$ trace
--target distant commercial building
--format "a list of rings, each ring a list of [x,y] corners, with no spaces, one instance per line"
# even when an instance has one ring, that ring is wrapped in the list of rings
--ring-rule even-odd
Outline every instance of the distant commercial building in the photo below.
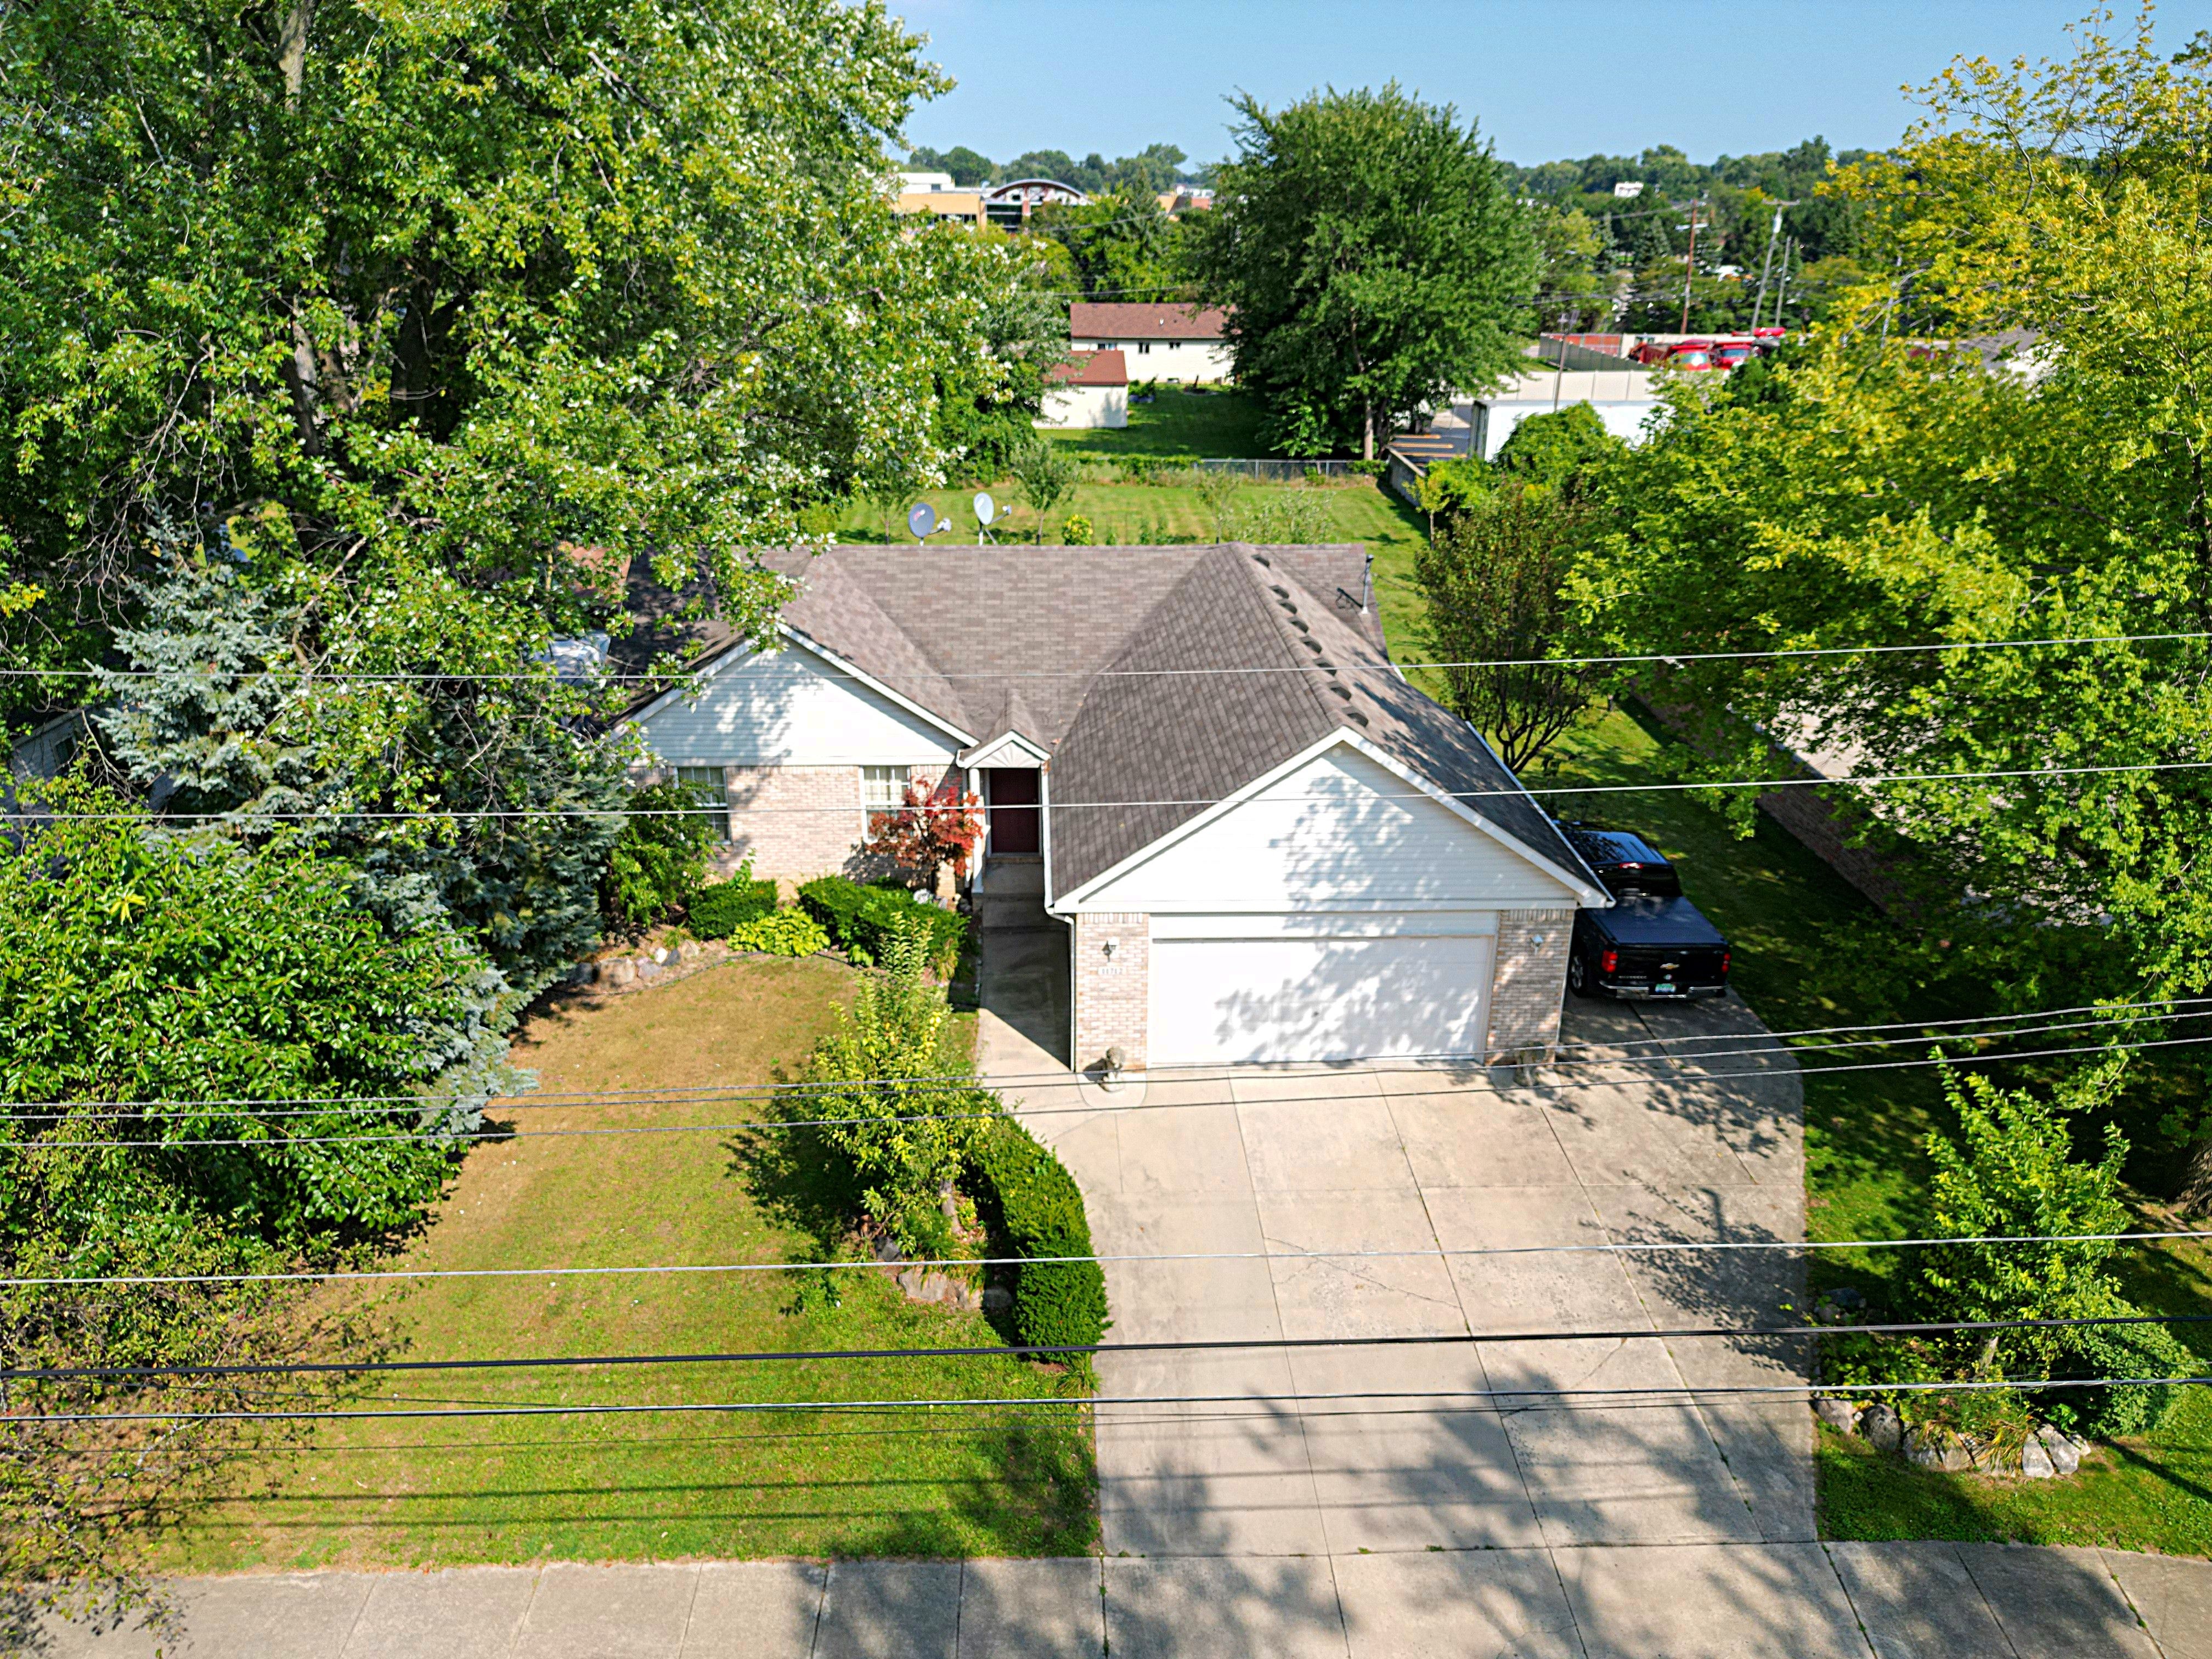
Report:
[[[1232,374],[1232,360],[1225,332],[1226,312],[1193,304],[1078,302],[1070,307],[1069,342],[1075,351],[1115,351],[1126,357],[1134,378],[1184,383],[1228,380]]]

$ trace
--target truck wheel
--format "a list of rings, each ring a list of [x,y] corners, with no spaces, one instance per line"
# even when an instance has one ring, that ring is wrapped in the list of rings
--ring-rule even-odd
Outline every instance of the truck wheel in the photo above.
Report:
[[[1577,995],[1588,995],[1583,961],[1579,954],[1571,956],[1568,971],[1568,984],[1571,990]]]

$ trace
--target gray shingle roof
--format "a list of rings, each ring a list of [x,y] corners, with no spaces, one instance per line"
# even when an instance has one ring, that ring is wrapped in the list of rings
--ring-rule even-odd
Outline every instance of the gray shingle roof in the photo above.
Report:
[[[1391,666],[1369,590],[1365,550],[1354,544],[1288,547],[1225,544],[1137,548],[837,546],[817,556],[785,555],[767,560],[799,584],[781,615],[790,628],[982,743],[1012,728],[1052,753],[1049,820],[1053,890],[1064,895],[1201,812],[1205,805],[1105,807],[1085,802],[1218,800],[1340,728],[1356,733],[1551,862],[1580,875],[1581,860],[1470,727],[1406,683]],[[738,645],[724,629],[708,657]]]

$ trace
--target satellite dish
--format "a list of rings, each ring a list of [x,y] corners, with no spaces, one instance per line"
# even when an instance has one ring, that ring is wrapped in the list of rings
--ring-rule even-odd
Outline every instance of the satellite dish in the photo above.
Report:
[[[996,504],[988,492],[979,492],[974,498],[973,507],[979,524],[987,527],[994,521],[997,513]]]
[[[927,501],[916,502],[910,509],[907,520],[911,533],[919,540],[925,540],[939,527],[934,510]]]

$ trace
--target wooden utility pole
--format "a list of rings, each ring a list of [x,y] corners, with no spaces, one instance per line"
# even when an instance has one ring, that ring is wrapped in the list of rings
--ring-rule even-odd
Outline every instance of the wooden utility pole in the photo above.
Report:
[[[1686,335],[1691,301],[1696,238],[1698,227],[1698,218],[1701,200],[1694,198],[1690,207],[1689,238],[1686,260],[1685,286],[1679,332]]]

